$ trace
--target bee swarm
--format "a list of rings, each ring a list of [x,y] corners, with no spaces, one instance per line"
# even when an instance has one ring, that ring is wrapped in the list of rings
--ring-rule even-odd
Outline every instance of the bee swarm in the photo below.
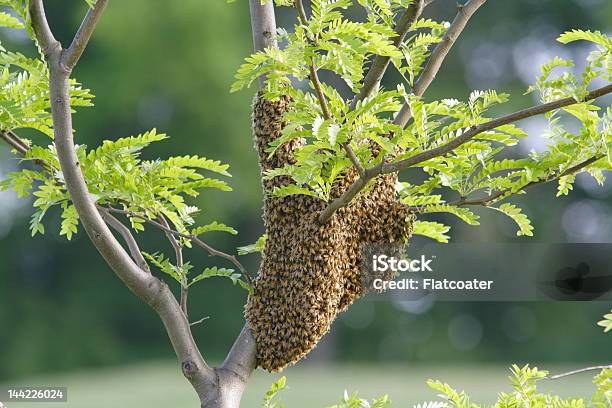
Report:
[[[361,248],[364,244],[405,242],[410,236],[413,217],[397,199],[395,190],[396,174],[390,174],[379,178],[369,191],[356,198],[352,204],[337,211],[328,223],[320,225],[317,218],[327,204],[318,198],[304,195],[294,195],[281,198],[265,195],[263,217],[268,235],[258,276],[254,284],[254,292],[249,298],[244,314],[256,340],[258,365],[269,371],[278,371],[290,364],[298,361],[314,348],[323,335],[327,332],[337,315],[363,294],[361,275]],[[282,116],[287,110],[291,101],[287,96],[270,102],[258,94],[253,107],[253,129],[262,173],[270,169],[293,163],[292,151],[303,144],[302,140],[292,140],[277,149],[272,157],[265,151],[271,142],[281,136],[283,125]],[[264,191],[269,192],[276,186],[290,183],[288,178],[279,177],[263,182]],[[358,175],[353,171],[335,188],[334,196],[339,196]]]

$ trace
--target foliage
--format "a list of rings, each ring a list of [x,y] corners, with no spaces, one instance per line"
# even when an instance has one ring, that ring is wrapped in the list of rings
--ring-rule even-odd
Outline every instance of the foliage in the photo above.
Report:
[[[31,59],[22,54],[7,51],[0,46],[0,125],[3,130],[16,130],[24,128],[31,128],[39,131],[53,138],[49,96],[48,71],[45,63],[40,59]],[[76,107],[92,106],[91,101],[93,97],[88,89],[84,89],[75,80],[71,80],[71,106]],[[11,16],[11,20],[0,19],[0,26],[5,26],[15,19]],[[12,28],[20,27],[7,25]]]
[[[119,206],[124,210],[141,216],[130,216],[132,227],[137,231],[144,231],[144,218],[155,220],[162,216],[167,218],[180,233],[189,233],[188,227],[192,226],[195,222],[193,217],[200,209],[186,203],[187,197],[196,197],[205,189],[232,190],[225,181],[216,178],[204,177],[198,170],[203,170],[226,176],[228,166],[219,162],[195,156],[174,157],[164,160],[142,160],[141,151],[152,143],[166,139],[165,135],[152,130],[141,135],[118,139],[114,141],[107,140],[98,148],[89,150],[84,146],[77,146],[77,152],[83,173],[96,204],[103,206]],[[32,146],[23,160],[43,162],[46,167],[35,169],[26,169],[9,174],[1,187],[15,189],[20,196],[28,195],[30,190],[37,199],[32,204],[37,210],[33,216],[31,227],[33,235],[44,230],[42,220],[47,211],[54,206],[62,206],[64,217],[69,217],[72,206],[64,204],[69,202],[69,194],[66,189],[54,145],[46,147]],[[236,232],[231,228],[217,222],[193,229],[193,234],[197,235],[212,231]]]
[[[605,315],[604,316],[602,320],[597,323],[600,326],[604,328],[604,332],[607,332],[612,330],[612,309],[611,312]]]
[[[160,253],[150,254],[144,251],[143,254],[149,261],[163,272],[178,282],[183,287],[187,287],[191,284],[188,280],[189,271],[194,267],[190,264],[186,263],[180,267],[172,264],[170,260]]]
[[[393,46],[395,17],[409,5],[410,1],[342,0],[313,0],[311,17],[297,22],[291,31],[279,30],[278,41],[285,46],[263,50],[249,56],[237,71],[233,91],[249,86],[261,75],[266,75],[265,94],[270,100],[284,94],[292,97],[291,109],[284,115],[287,123],[282,136],[268,147],[270,153],[289,140],[299,138],[307,142],[295,152],[296,163],[267,172],[266,177],[290,176],[295,183],[268,192],[277,196],[304,194],[331,201],[333,188],[354,166],[345,147],[351,147],[363,168],[373,168],[384,159],[396,162],[441,146],[476,126],[489,121],[488,109],[509,100],[509,95],[491,90],[474,90],[465,101],[447,99],[428,101],[410,92],[430,53],[431,46],[441,41],[449,23],[422,19],[416,20],[402,45]],[[519,227],[517,235],[533,236],[533,229],[528,218],[516,204],[499,202],[521,193],[531,184],[559,179],[558,195],[567,194],[572,188],[576,171],[586,171],[602,184],[605,171],[612,169],[611,107],[601,110],[593,101],[584,99],[594,80],[610,81],[612,74],[612,39],[598,31],[572,30],[561,35],[557,40],[564,44],[579,40],[591,42],[595,49],[589,54],[584,71],[579,75],[567,70],[574,62],[557,58],[542,66],[541,74],[527,92],[538,92],[543,103],[573,96],[579,103],[548,113],[547,150],[516,159],[516,150],[511,148],[528,135],[515,124],[505,124],[484,132],[446,154],[437,156],[416,165],[427,177],[424,182],[402,183],[399,192],[403,202],[420,214],[449,212],[472,225],[478,225],[477,216],[462,205],[466,198],[493,197],[478,204],[497,210],[513,219]],[[371,96],[359,101],[354,108],[336,89],[323,83],[319,92],[310,74],[310,69],[330,72],[343,79],[356,96],[363,85],[367,61],[378,56],[389,57],[406,82],[391,89],[374,89]],[[448,228],[438,223],[418,223],[417,232],[446,243]],[[413,118],[405,128],[398,126],[393,119],[404,103],[408,104]],[[363,21],[352,21],[344,11],[352,7],[365,7],[368,17]],[[582,126],[577,133],[569,130],[576,121]],[[276,5],[293,6],[294,1],[278,1]],[[372,145],[382,153],[373,154]],[[580,166],[586,160],[593,160],[588,165]],[[447,202],[453,195],[459,199]]]
[[[140,135],[104,141],[99,147],[91,149],[84,145],[76,145],[79,164],[94,203],[100,207],[119,209],[126,214],[134,231],[143,231],[147,220],[166,219],[172,228],[183,235],[179,240],[181,245],[191,246],[191,238],[215,231],[237,234],[236,229],[216,221],[200,226],[196,225],[195,216],[202,210],[188,203],[189,198],[196,197],[207,189],[231,191],[231,187],[218,176],[231,177],[228,171],[229,165],[199,156],[182,156],[150,160],[143,159],[142,151],[153,143],[165,140],[167,136],[153,129]],[[0,47],[0,131],[10,133],[25,128],[33,129],[53,139],[53,124],[50,110],[49,73],[45,59],[40,49],[37,58],[29,58],[19,53],[9,52]],[[23,168],[6,176],[0,183],[0,190],[13,189],[19,197],[33,196],[34,212],[29,223],[32,235],[45,233],[44,218],[55,207],[61,212],[60,234],[70,240],[78,230],[79,218],[66,187],[54,143],[46,145],[33,144],[30,140],[20,139],[26,148]],[[162,254],[146,254],[147,258],[163,272],[179,282],[184,287],[214,276],[227,277],[235,284],[248,288],[241,276],[232,270],[214,267],[208,268],[189,281],[190,264],[186,263],[180,268],[174,265]],[[0,4],[10,12],[0,12],[0,26],[15,29],[24,29],[32,36],[27,3],[19,0],[2,0]],[[70,80],[70,102],[72,108],[92,106],[93,95],[74,80]],[[88,6],[93,7],[96,1],[88,0]],[[35,163],[31,167],[26,162]]]
[[[532,368],[527,365],[521,367],[514,365],[510,368],[511,374],[509,378],[512,385],[513,392],[499,392],[498,401],[491,407],[500,408],[508,408],[521,406],[534,408],[599,407],[609,406],[612,396],[612,370],[604,369],[594,378],[593,382],[597,388],[591,399],[581,398],[563,398],[556,395],[540,393],[537,388],[538,382],[548,377],[548,372],[540,370],[536,367]],[[465,408],[483,407],[487,405],[472,403],[468,395],[463,391],[459,392],[447,384],[439,381],[429,380],[427,385],[435,391],[439,392],[439,396],[448,407]]]
[[[283,404],[277,400],[278,393],[286,388],[286,377],[284,376],[272,384],[270,388],[264,396],[262,407],[265,408],[283,408],[285,404]]]
[[[609,407],[612,402],[612,369],[604,369],[592,379],[596,389],[590,398],[579,397],[565,398],[548,393],[543,393],[538,390],[538,382],[548,378],[548,372],[528,365],[521,367],[514,365],[510,368],[511,374],[509,378],[512,388],[512,392],[499,392],[497,401],[491,405],[474,403],[465,391],[458,391],[448,384],[437,380],[428,380],[427,384],[432,390],[437,392],[439,400],[415,404],[412,408],[483,408],[487,407],[496,408],[515,408],[519,407],[540,408],[602,408]],[[328,408],[387,408],[392,406],[391,401],[387,395],[370,401],[358,397],[357,393],[349,394],[346,390],[340,403]],[[281,390],[285,388],[286,380],[284,376],[279,382],[282,381],[282,387],[278,387],[277,383],[273,384],[271,390],[266,394],[264,407],[273,407],[280,408],[284,405],[266,405]]]
[[[184,288],[188,288],[192,285],[203,280],[214,277],[220,277],[229,279],[235,285],[237,284],[245,290],[251,291],[250,285],[243,280],[241,274],[236,272],[232,269],[213,267],[207,267],[198,275],[191,277],[190,272],[194,267],[188,262],[180,266],[173,264],[164,254],[158,253],[151,254],[144,252],[143,255],[162,272],[176,281]]]
[[[357,393],[350,394],[345,390],[343,397],[339,404],[328,407],[331,408],[386,408],[390,406],[391,402],[387,395],[370,401],[362,398],[359,398]]]
[[[262,252],[264,248],[267,238],[267,234],[265,234],[258,238],[258,240],[254,243],[246,246],[238,247],[237,250],[239,255],[246,255],[252,253],[258,252]]]

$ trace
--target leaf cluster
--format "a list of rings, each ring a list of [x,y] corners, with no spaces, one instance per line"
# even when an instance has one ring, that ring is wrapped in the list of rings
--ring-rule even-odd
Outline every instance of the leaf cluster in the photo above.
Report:
[[[290,32],[280,29],[277,37],[282,46],[252,54],[238,70],[232,91],[248,86],[260,76],[265,76],[265,96],[272,99],[285,94],[294,100],[284,117],[286,124],[281,137],[269,144],[269,155],[292,138],[305,141],[295,152],[295,163],[268,171],[266,179],[289,175],[293,183],[274,188],[269,194],[280,197],[297,194],[313,196],[327,202],[333,198],[334,187],[356,166],[346,149],[354,152],[362,168],[373,168],[385,160],[395,162],[438,148],[491,119],[488,113],[491,107],[507,102],[510,95],[492,90],[476,90],[464,101],[449,99],[428,101],[410,92],[434,45],[441,41],[449,24],[419,18],[410,29],[405,41],[396,47],[394,25],[411,1],[367,0],[314,0],[310,17],[299,19]],[[505,124],[481,133],[446,154],[437,156],[416,165],[426,176],[422,182],[403,182],[397,187],[402,201],[420,214],[448,212],[473,225],[478,225],[478,216],[463,204],[473,202],[496,210],[514,220],[518,226],[517,235],[533,236],[533,228],[528,218],[515,203],[499,203],[525,191],[529,185],[558,180],[558,196],[568,194],[575,180],[574,167],[588,160],[593,161],[579,170],[587,172],[602,184],[605,178],[604,172],[612,169],[611,108],[602,109],[591,100],[585,98],[594,80],[610,81],[612,74],[612,50],[610,37],[597,31],[573,30],[562,34],[557,40],[563,44],[588,40],[594,48],[587,58],[585,69],[579,75],[570,71],[573,61],[556,58],[541,67],[541,74],[526,92],[537,92],[543,103],[571,96],[580,102],[548,113],[549,129],[542,135],[548,142],[547,150],[519,158],[514,147],[528,134],[515,124]],[[393,89],[375,89],[351,108],[351,100],[342,96],[338,90],[324,83],[317,90],[310,70],[326,71],[342,79],[356,96],[362,86],[369,62],[380,56],[389,57],[406,82]],[[418,220],[414,232],[447,243],[449,227],[437,222]],[[393,119],[404,103],[410,108],[411,120],[406,127],[397,126]],[[346,10],[352,7],[364,7],[368,15],[365,20],[350,19]],[[294,1],[278,1],[276,5],[295,6]]]
[[[596,388],[591,398],[576,397],[570,398],[565,398],[549,393],[544,393],[538,390],[538,383],[548,377],[548,372],[528,365],[521,367],[514,365],[510,368],[509,380],[512,387],[512,392],[499,392],[497,401],[492,404],[475,404],[465,391],[458,391],[448,384],[437,380],[428,380],[427,384],[434,391],[438,393],[438,400],[415,404],[412,408],[516,408],[520,407],[539,408],[604,408],[609,407],[612,400],[612,369],[604,369],[594,377],[593,382]],[[386,396],[371,400],[360,398],[357,393],[351,394],[345,391],[340,403],[328,408],[388,408],[392,406],[391,400]],[[285,388],[286,378],[282,376],[282,388],[275,383],[265,397],[264,407],[272,407],[281,408],[285,405],[270,405],[277,393]]]
[[[147,221],[167,220],[171,228],[180,234],[179,245],[189,247],[193,238],[213,232],[237,233],[236,229],[216,221],[197,226],[194,218],[202,209],[189,203],[189,199],[199,196],[205,190],[232,191],[225,178],[230,177],[228,164],[198,156],[183,156],[149,160],[142,157],[143,149],[168,137],[154,129],[139,135],[104,141],[100,146],[90,149],[84,145],[76,145],[78,162],[88,187],[91,198],[96,205],[120,210],[128,216],[132,229],[137,232],[143,231]],[[29,223],[32,235],[45,233],[44,218],[53,208],[60,212],[61,224],[58,232],[69,240],[78,232],[79,217],[68,192],[54,143],[35,144],[30,140],[19,138],[22,149],[16,149],[23,156],[20,170],[8,174],[0,183],[0,190],[14,190],[19,197],[33,196],[34,212]],[[0,44],[0,131],[7,135],[25,128],[32,129],[54,138],[49,89],[49,72],[44,55],[39,46],[37,58],[30,58],[18,53],[6,51]],[[187,279],[191,266],[188,262],[179,268],[175,266],[162,254],[149,255],[148,259],[162,271],[186,286],[214,276],[226,277],[246,288],[241,276],[232,270],[215,267],[207,268],[197,276]],[[0,0],[0,5],[5,11],[0,11],[0,27],[25,30],[34,41],[27,1],[17,0]],[[72,78],[70,82],[70,104],[73,109],[92,106],[93,95]],[[94,8],[95,0],[87,0],[88,5]]]

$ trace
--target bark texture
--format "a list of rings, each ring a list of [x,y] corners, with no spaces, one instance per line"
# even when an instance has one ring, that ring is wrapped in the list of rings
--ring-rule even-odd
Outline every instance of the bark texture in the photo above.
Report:
[[[402,204],[397,201],[395,189],[396,175],[387,175],[377,180],[372,188],[356,199],[352,205],[341,209],[325,224],[319,224],[318,217],[327,204],[318,198],[302,195],[278,198],[267,195],[264,201],[264,220],[268,236],[253,294],[249,299],[246,309],[246,317],[257,344],[257,364],[268,371],[278,371],[290,364],[298,361],[314,348],[339,313],[364,293],[361,274],[362,248],[364,244],[405,242],[411,234],[412,216]],[[282,117],[289,107],[291,100],[287,98],[269,102],[259,94],[256,98],[253,110],[253,129],[262,173],[270,169],[293,163],[293,151],[304,142],[294,139],[279,148],[271,158],[266,150],[270,142],[280,137],[284,125]],[[353,171],[335,188],[334,196],[339,196],[358,175]],[[290,182],[287,178],[279,177],[262,183],[267,194],[272,188]]]

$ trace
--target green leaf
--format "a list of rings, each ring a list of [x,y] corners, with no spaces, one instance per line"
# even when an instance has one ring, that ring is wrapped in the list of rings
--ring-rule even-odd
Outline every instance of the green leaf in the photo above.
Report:
[[[21,29],[25,28],[23,24],[20,20],[9,14],[5,12],[0,12],[0,27],[4,27],[16,29]]]
[[[42,234],[43,236],[45,232],[45,228],[43,224],[42,225],[42,220],[45,214],[46,210],[38,210],[32,214],[30,222],[30,228],[32,237],[33,237],[38,233]]]
[[[255,243],[246,246],[238,247],[237,249],[238,255],[246,255],[252,253],[258,252],[262,252],[265,246],[265,245],[267,238],[267,234],[265,234],[260,237],[259,237]]]
[[[611,313],[604,315],[603,320],[600,321],[596,324],[604,328],[604,332],[612,331],[612,310]]]
[[[286,379],[285,375],[273,383],[268,391],[265,393],[262,408],[278,408],[282,407],[278,403],[274,401],[280,391],[284,390],[286,387]]]
[[[252,287],[242,279],[242,275],[239,273],[235,273],[234,269],[229,269],[214,267],[210,267],[204,269],[202,273],[201,273],[195,277],[189,282],[188,287],[202,280],[214,277],[220,277],[230,279],[234,285],[238,284],[242,288],[246,290],[250,293],[252,292]]]
[[[458,217],[463,221],[471,225],[479,225],[478,221],[479,217],[468,209],[463,207],[459,207],[448,204],[436,204],[432,205],[427,205],[423,207],[418,211],[421,213],[437,213],[444,212],[452,214]]]
[[[488,207],[497,210],[505,214],[511,218],[516,222],[519,227],[518,236],[526,235],[524,236],[533,236],[533,227],[528,217],[524,214],[520,208],[514,205],[509,203],[505,203],[497,207]]]
[[[576,175],[575,174],[571,174],[569,175],[563,176],[559,178],[558,183],[558,191],[556,195],[558,197],[562,195],[567,195],[571,189],[572,191],[573,189],[573,184],[575,180]]]
[[[444,202],[441,195],[420,195],[408,194],[401,198],[401,202],[409,206],[414,207],[422,206],[426,205],[443,204]],[[399,193],[402,195],[402,192]]]
[[[580,40],[583,40],[599,44],[609,49],[612,48],[612,40],[608,35],[603,34],[599,31],[595,31],[575,29],[574,30],[568,31],[560,35],[557,40],[558,41],[564,44]]]
[[[414,224],[412,234],[422,235],[435,240],[442,243],[448,243],[450,237],[446,234],[450,229],[450,227],[443,224],[437,222],[421,221],[415,221]]]
[[[168,258],[166,258],[164,254],[158,253],[150,254],[146,252],[143,252],[143,256],[147,259],[154,265],[159,268],[162,272],[170,276],[182,286],[185,286],[185,277],[187,271],[183,268],[179,268],[172,264]]]
[[[62,220],[61,225],[60,236],[65,235],[69,242],[74,234],[77,233],[77,227],[79,222],[79,218],[76,209],[73,204],[66,205],[61,216]]]
[[[471,406],[469,397],[464,391],[458,392],[448,384],[440,381],[435,381],[431,379],[427,381],[427,385],[432,389],[439,392],[441,394],[440,396],[452,403],[455,407],[460,408],[468,408]]]
[[[230,173],[226,172],[229,168],[229,164],[223,164],[217,160],[212,160],[196,156],[182,156],[180,157],[173,157],[166,160],[164,164],[168,166],[179,167],[188,167],[203,169],[211,171],[227,176],[231,177]]]
[[[215,221],[206,225],[197,227],[191,231],[191,235],[197,236],[207,232],[216,231],[220,231],[229,233],[235,236],[238,232],[233,228],[224,224]]]

